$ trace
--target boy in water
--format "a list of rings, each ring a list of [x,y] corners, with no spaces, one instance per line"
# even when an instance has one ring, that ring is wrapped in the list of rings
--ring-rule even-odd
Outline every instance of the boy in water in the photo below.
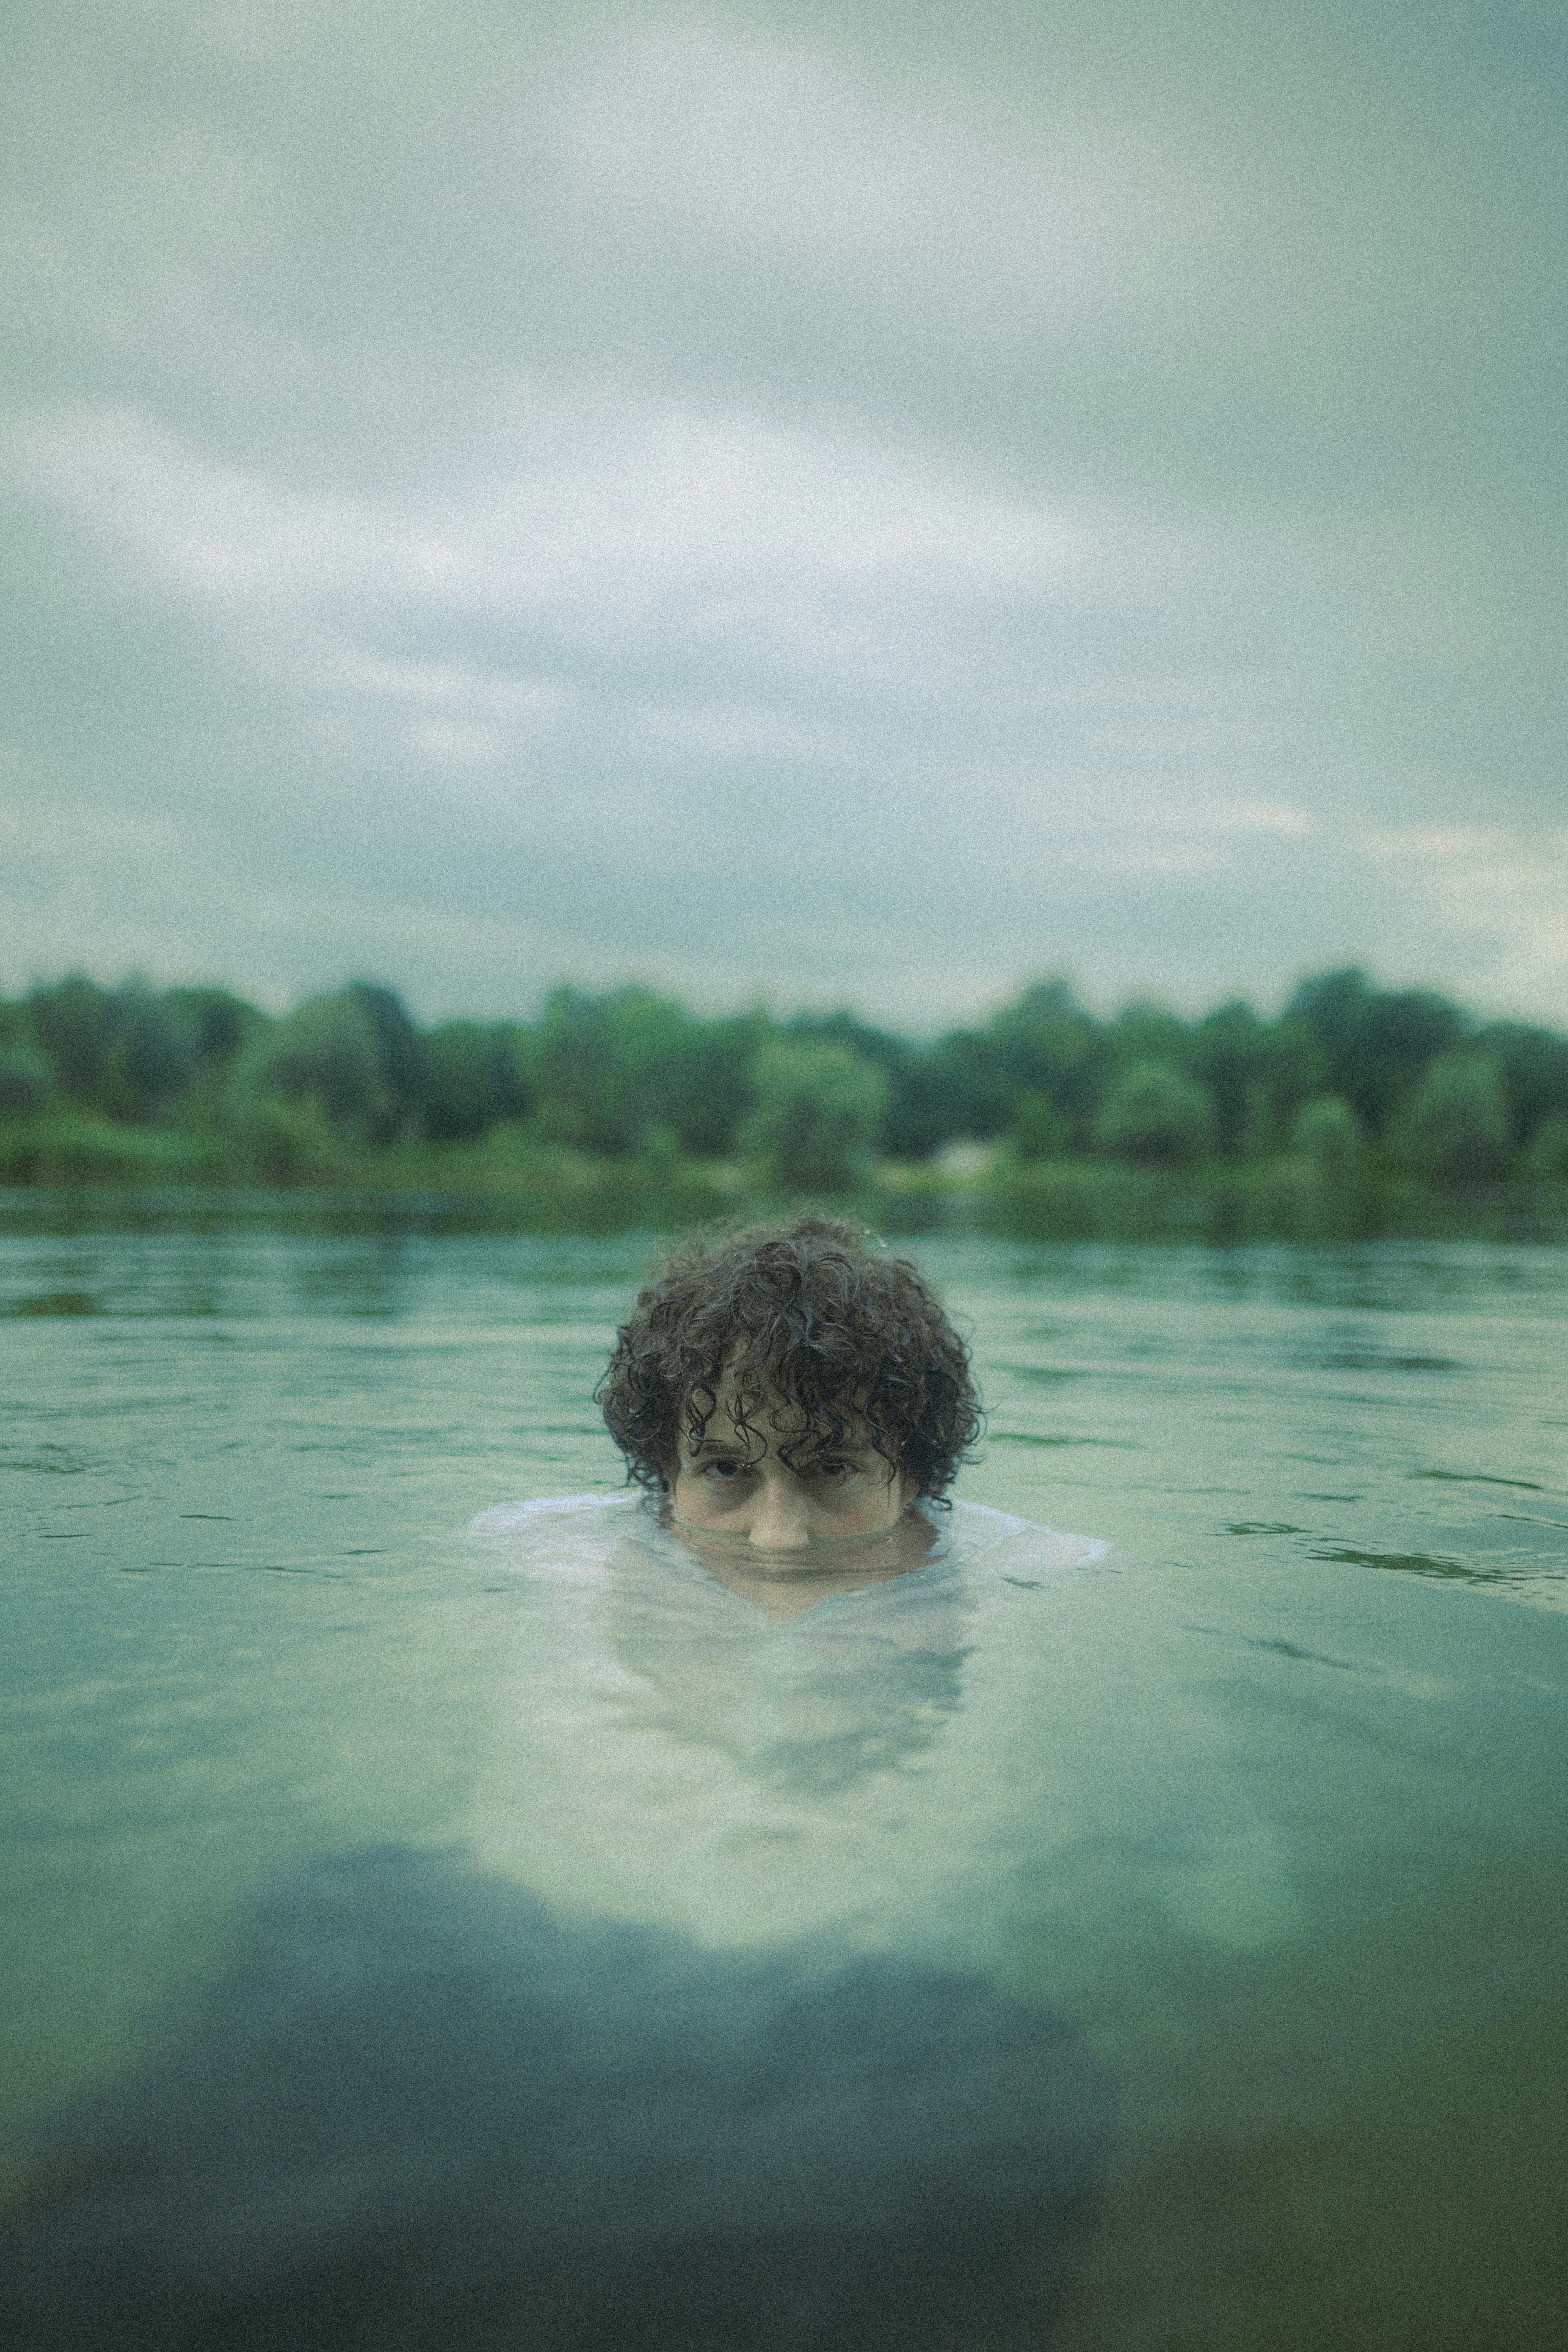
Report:
[[[598,1393],[633,1488],[498,1505],[473,1522],[523,1585],[503,1722],[475,1802],[475,1838],[495,1864],[556,1903],[694,1929],[711,1943],[775,1941],[820,1931],[863,1941],[970,1918],[953,1878],[973,1867],[974,1808],[1005,1813],[1016,1771],[995,1761],[1012,1723],[1032,1720],[1049,1676],[1047,1600],[1107,1548],[979,1505],[945,1500],[981,1419],[965,1349],[925,1279],[855,1225],[807,1215],[679,1244],[623,1326]],[[910,1837],[911,1769],[930,1823]],[[948,1834],[954,1807],[968,1825],[963,1840]]]
[[[808,1214],[715,1241],[689,1241],[640,1295],[598,1391],[605,1420],[635,1480],[661,1503],[663,1522],[727,1584],[774,1618],[793,1614],[827,1594],[907,1573],[933,1551],[948,1487],[981,1429],[981,1414],[966,1349],[927,1283],[910,1261],[881,1255],[860,1226]],[[960,1506],[968,1537],[1021,1532],[1026,1523]],[[1056,1565],[1094,1558],[1102,1548],[1030,1530],[1066,1550]]]
[[[669,1523],[689,1533],[716,1536],[795,1566],[832,1562],[841,1547],[879,1539],[910,1560],[929,1549],[930,1521],[910,1517],[912,1503],[940,1500],[981,1425],[966,1351],[929,1287],[908,1261],[881,1256],[857,1226],[811,1215],[711,1244],[687,1244],[638,1298],[600,1389],[605,1421],[638,1484],[668,1496]]]

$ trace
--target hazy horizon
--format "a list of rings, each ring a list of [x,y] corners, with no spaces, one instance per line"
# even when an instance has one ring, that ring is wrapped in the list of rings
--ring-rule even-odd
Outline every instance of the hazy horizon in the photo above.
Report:
[[[775,1022],[845,1013],[918,1045],[970,1025],[983,1025],[989,1016],[1016,1004],[1035,986],[1066,984],[1075,1003],[1096,1022],[1110,1024],[1122,1012],[1145,1003],[1192,1023],[1237,1001],[1246,1001],[1266,1024],[1280,1020],[1300,982],[1328,976],[1326,969],[1299,973],[1272,997],[1237,990],[1182,1003],[1150,988],[1095,997],[1064,970],[1027,972],[1001,992],[944,1016],[938,1007],[929,1018],[874,1017],[847,996],[803,992],[793,999],[759,985],[743,995],[706,1004],[661,988],[632,971],[601,989],[565,973],[548,980],[523,1003],[481,1003],[455,1005],[432,1015],[383,972],[347,970],[315,985],[268,992],[247,990],[219,972],[175,973],[166,980],[136,969],[111,972],[89,971],[79,962],[40,976],[0,1001],[23,1002],[34,985],[48,990],[65,980],[82,976],[105,990],[143,981],[155,990],[214,988],[236,996],[274,1017],[281,1017],[313,997],[334,994],[360,985],[393,988],[420,1029],[428,1030],[451,1021],[532,1025],[542,1016],[548,998],[557,989],[579,990],[587,998],[614,993],[616,988],[647,988],[702,1021],[759,1011]],[[1562,1031],[1568,1024],[1513,1008],[1500,1013],[1441,989],[1433,990],[1480,1025],[1494,1018],[1515,1019]],[[1393,981],[1363,961],[1360,966],[1374,992],[1398,992],[1422,983]]]

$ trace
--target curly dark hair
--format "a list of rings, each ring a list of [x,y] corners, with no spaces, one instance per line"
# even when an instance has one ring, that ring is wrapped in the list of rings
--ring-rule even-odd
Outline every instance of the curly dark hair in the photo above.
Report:
[[[790,1435],[779,1454],[787,1464],[863,1438],[926,1498],[940,1499],[979,1433],[982,1418],[965,1348],[920,1272],[908,1260],[884,1255],[862,1226],[811,1214],[726,1234],[698,1235],[684,1243],[638,1297],[596,1391],[610,1433],[627,1458],[629,1478],[656,1492],[671,1485],[681,1434],[699,1444],[717,1405],[721,1385],[742,1436],[753,1433],[747,1415],[782,1405]]]

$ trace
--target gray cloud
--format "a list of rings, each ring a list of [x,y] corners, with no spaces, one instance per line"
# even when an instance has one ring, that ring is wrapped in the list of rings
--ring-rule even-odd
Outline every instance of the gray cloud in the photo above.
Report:
[[[481,7],[110,5],[35,7],[12,68],[3,292],[17,326],[0,464],[14,552],[3,594],[12,682],[0,771],[0,986],[69,964],[219,974],[273,999],[374,969],[428,1013],[523,1007],[553,979],[647,976],[706,1003],[850,999],[884,1018],[936,1024],[1062,964],[1100,994],[1277,992],[1303,967],[1353,957],[1503,1006],[1568,1014],[1568,814],[1563,790],[1562,315],[1565,51],[1549,8],[1224,7],[1195,16],[1129,1],[918,25],[900,11],[560,9],[530,32]]]

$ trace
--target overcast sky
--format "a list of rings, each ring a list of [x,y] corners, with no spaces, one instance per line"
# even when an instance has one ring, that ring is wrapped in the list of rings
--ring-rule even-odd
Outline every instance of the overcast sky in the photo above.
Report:
[[[1141,991],[1194,1008],[1237,991],[1273,1006],[1302,971],[1352,960],[1487,1007],[1568,1019],[1568,797],[1563,776],[1568,0],[894,0],[741,8],[314,0],[18,0],[3,37],[5,699],[0,711],[0,990],[68,969],[223,979],[276,1006],[358,973],[391,981],[422,1016],[530,1011],[547,984],[646,979],[703,1006],[840,1003],[909,1029],[946,1025],[1058,969],[1101,1007]]]

